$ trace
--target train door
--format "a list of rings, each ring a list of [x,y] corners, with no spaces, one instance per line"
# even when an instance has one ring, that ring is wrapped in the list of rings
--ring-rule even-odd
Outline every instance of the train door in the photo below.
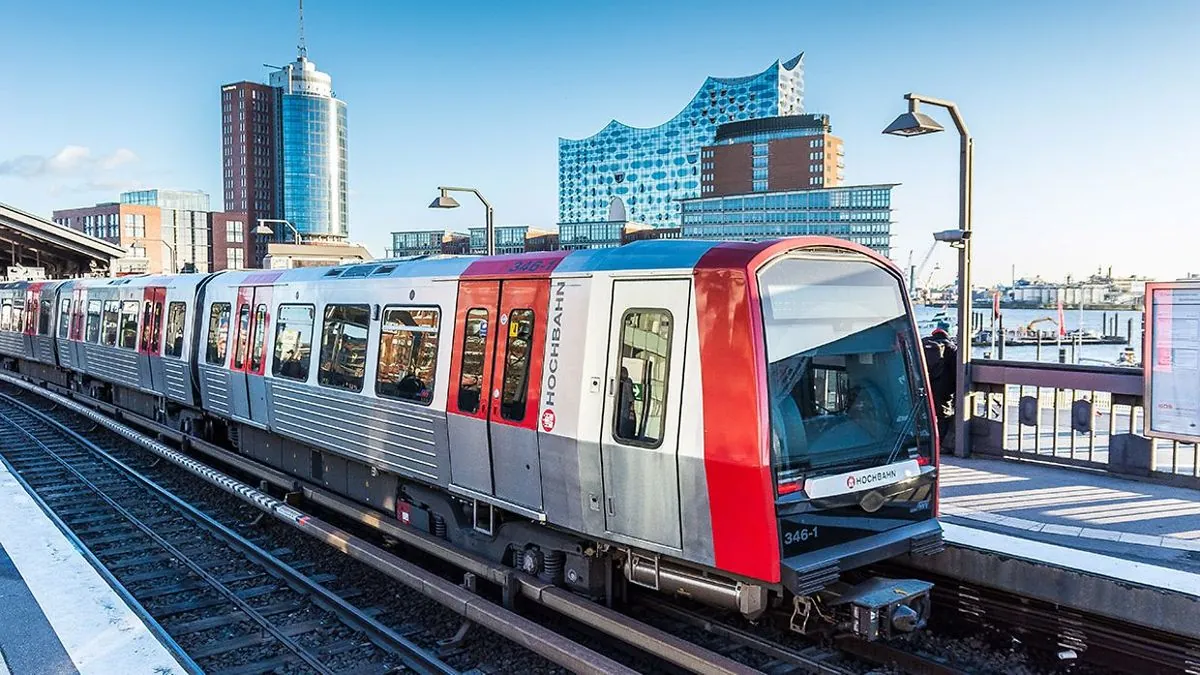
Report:
[[[489,495],[493,494],[492,460],[490,441],[487,431],[490,407],[491,376],[494,350],[493,330],[498,312],[500,281],[462,281],[459,285],[455,331],[458,338],[452,357],[450,394],[447,406],[447,421],[451,460],[451,482],[455,485]]]
[[[166,293],[166,287],[146,287],[143,292],[143,300],[141,330],[138,346],[139,358],[139,370],[142,387],[165,394],[166,390],[164,368],[161,356],[162,326],[164,319],[164,309]]]
[[[266,421],[265,367],[266,333],[268,329],[269,307],[271,296],[271,286],[241,286],[239,290],[234,310],[235,324],[234,351],[230,366],[229,390],[231,415],[240,420],[265,425]]]
[[[500,305],[494,339],[488,433],[491,446],[494,493],[497,498],[537,510],[542,508],[541,476],[537,424],[549,290],[549,279],[502,281],[500,289]]]
[[[681,547],[681,534],[677,455],[684,348],[690,298],[690,280],[614,281],[611,313],[606,397],[601,434],[605,518],[608,531],[675,548]]]

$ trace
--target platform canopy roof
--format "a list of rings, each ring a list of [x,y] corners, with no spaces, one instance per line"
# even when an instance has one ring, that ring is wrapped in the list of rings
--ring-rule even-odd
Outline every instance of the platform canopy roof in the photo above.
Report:
[[[118,246],[20,210],[0,202],[0,270],[9,265],[45,268],[46,278],[61,278],[92,274],[104,274],[110,269],[112,260],[125,255],[125,250]]]

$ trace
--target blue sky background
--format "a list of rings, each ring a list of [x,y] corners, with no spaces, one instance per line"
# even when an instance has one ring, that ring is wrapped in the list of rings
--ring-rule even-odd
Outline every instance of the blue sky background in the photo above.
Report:
[[[498,222],[552,226],[557,220],[557,138],[590,136],[614,117],[638,127],[659,124],[684,106],[706,75],[737,76],[759,72],[773,61],[806,52],[806,109],[831,114],[834,131],[846,141],[846,178],[849,183],[897,182],[893,256],[899,263],[925,255],[933,231],[957,226],[957,137],[951,133],[905,140],[879,133],[902,110],[907,90],[957,101],[976,139],[975,208],[977,280],[991,282],[1024,275],[1084,274],[1111,264],[1116,272],[1172,277],[1200,270],[1200,228],[1190,199],[1200,185],[1200,2],[1150,2],[773,2],[461,2],[444,11],[439,3],[309,0],[306,9],[309,57],[334,78],[335,93],[349,105],[350,235],[381,255],[392,230],[466,226],[481,221],[483,210],[468,203],[454,213],[426,209],[438,183],[476,185],[495,204]],[[0,201],[46,216],[53,210],[115,200],[119,191],[139,186],[205,189],[221,207],[219,85],[267,78],[263,63],[282,64],[296,57],[295,3],[282,0],[216,0],[188,3],[0,0],[6,30],[0,60]],[[952,279],[953,254],[947,247],[934,255],[943,268],[934,279]]]

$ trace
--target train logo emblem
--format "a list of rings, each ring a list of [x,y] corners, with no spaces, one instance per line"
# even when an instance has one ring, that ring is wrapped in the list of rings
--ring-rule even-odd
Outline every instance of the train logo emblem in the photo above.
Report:
[[[552,431],[556,422],[555,412],[551,409],[546,409],[541,416],[541,426],[544,432],[548,432]]]
[[[856,478],[852,475],[847,477],[846,484],[848,489],[853,489],[856,483]]]

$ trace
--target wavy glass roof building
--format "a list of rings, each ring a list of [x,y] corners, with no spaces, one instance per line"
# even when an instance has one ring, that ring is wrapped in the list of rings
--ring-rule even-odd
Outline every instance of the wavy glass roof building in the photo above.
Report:
[[[803,53],[785,62],[777,61],[758,74],[734,78],[707,78],[691,101],[673,119],[653,128],[635,128],[614,120],[595,135],[581,139],[559,139],[559,220],[561,224],[606,222],[613,200],[620,200],[629,219],[659,227],[679,227],[681,220],[680,199],[701,197],[701,147],[713,144],[718,124],[777,116],[796,115],[803,113]]]

